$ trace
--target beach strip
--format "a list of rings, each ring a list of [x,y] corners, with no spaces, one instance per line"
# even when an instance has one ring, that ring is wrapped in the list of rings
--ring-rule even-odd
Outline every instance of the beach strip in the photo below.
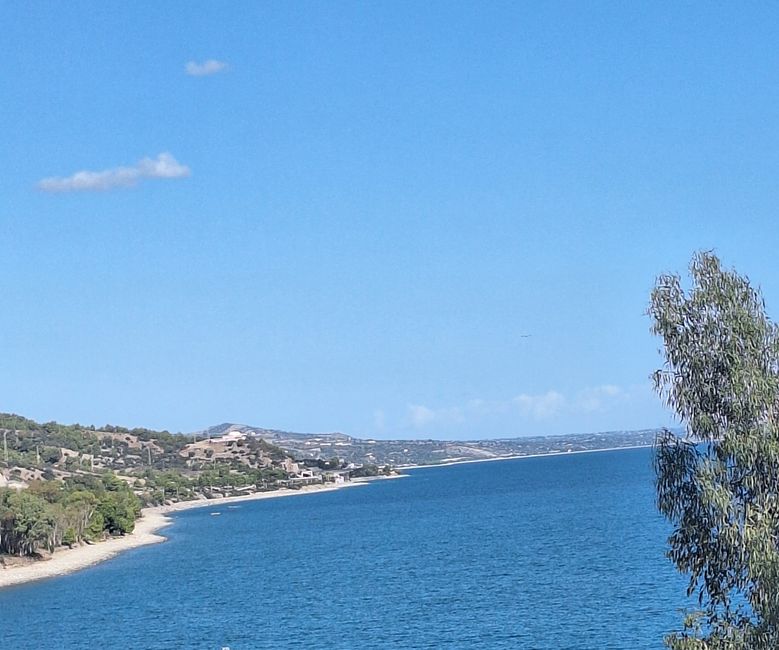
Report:
[[[448,461],[444,460],[440,462],[420,465],[399,465],[395,467],[399,471],[414,469],[422,469],[467,464],[524,459],[563,456],[625,450],[653,448],[654,444],[643,444],[641,445],[629,445],[617,447],[559,451],[530,454],[520,454],[501,456],[497,456],[482,458],[467,458]]]
[[[92,544],[81,545],[70,549],[58,549],[50,558],[23,565],[0,568],[0,588],[66,575],[110,559],[127,550],[143,546],[163,542],[167,539],[157,532],[172,523],[169,514],[185,510],[204,507],[215,508],[224,505],[267,499],[327,492],[355,486],[366,485],[365,481],[357,479],[338,485],[313,485],[294,490],[285,488],[273,491],[253,493],[234,497],[225,497],[178,502],[170,505],[151,507],[142,509],[142,515],[136,522],[133,533]]]

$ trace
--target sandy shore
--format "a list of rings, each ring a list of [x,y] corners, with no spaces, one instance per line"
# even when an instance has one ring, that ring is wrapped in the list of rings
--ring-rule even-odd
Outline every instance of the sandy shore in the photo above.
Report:
[[[170,505],[142,509],[142,516],[137,520],[134,532],[122,537],[111,538],[103,542],[55,551],[50,559],[42,560],[25,565],[0,568],[0,588],[65,575],[109,559],[126,550],[165,541],[165,537],[156,532],[173,522],[167,515],[179,511],[206,507],[217,510],[220,506],[249,501],[328,492],[354,486],[367,485],[365,481],[357,479],[340,485],[320,485],[306,486],[298,490],[284,489],[268,492],[256,493],[235,497],[227,497],[180,502]]]
[[[555,456],[568,456],[576,454],[581,454],[636,449],[650,448],[654,445],[634,445],[608,448],[570,451],[566,451],[532,454],[523,454],[473,459],[466,459],[422,465],[405,465],[397,466],[396,469],[400,471],[407,469],[419,469],[443,467],[453,465],[513,460],[529,458],[539,458]]]
[[[154,533],[170,523],[170,519],[161,513],[144,511],[143,517],[136,522],[134,533],[122,537],[112,538],[99,543],[61,550],[54,553],[50,559],[37,561],[30,564],[0,569],[0,588],[67,574],[111,558],[123,551],[137,547],[164,541],[164,537]]]

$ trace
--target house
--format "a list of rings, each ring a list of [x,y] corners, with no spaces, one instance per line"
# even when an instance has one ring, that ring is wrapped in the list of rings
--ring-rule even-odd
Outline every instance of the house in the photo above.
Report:
[[[333,483],[337,485],[343,484],[350,480],[350,470],[329,470],[322,473],[323,482]]]
[[[322,473],[313,469],[307,469],[303,469],[291,474],[288,479],[280,482],[280,483],[289,487],[300,487],[306,485],[320,484],[324,482]]]

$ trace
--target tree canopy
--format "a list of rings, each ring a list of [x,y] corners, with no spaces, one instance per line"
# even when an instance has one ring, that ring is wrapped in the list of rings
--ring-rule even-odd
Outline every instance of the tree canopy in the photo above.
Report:
[[[33,482],[27,490],[0,488],[0,554],[22,555],[33,555],[42,550],[52,551],[61,544],[71,545],[83,541],[95,541],[107,535],[121,535],[131,532],[140,513],[140,502],[125,483],[116,479],[112,474],[107,473],[99,477],[88,477],[88,482],[71,479],[66,482],[55,480]]]
[[[688,593],[697,595],[700,609],[687,615],[682,630],[665,638],[667,646],[676,650],[765,650],[779,647],[779,429],[776,412],[779,395],[779,329],[767,316],[761,292],[735,271],[725,270],[712,252],[695,255],[690,266],[692,287],[685,291],[678,275],[659,276],[651,297],[652,331],[662,338],[665,365],[653,375],[657,391],[686,427],[686,435],[680,438],[667,431],[659,437],[655,456],[658,508],[674,524],[667,554],[679,570],[689,576]]]

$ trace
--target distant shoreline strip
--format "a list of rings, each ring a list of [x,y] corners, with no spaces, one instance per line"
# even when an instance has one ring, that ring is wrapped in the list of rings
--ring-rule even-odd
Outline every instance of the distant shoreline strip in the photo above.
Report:
[[[437,468],[456,465],[522,459],[564,456],[569,456],[581,454],[638,449],[653,448],[654,444],[644,444],[640,445],[635,445],[583,450],[559,451],[543,453],[514,455],[475,459],[457,460],[449,462],[444,461],[439,463],[434,463],[422,465],[403,465],[395,467],[397,470],[416,469]]]

